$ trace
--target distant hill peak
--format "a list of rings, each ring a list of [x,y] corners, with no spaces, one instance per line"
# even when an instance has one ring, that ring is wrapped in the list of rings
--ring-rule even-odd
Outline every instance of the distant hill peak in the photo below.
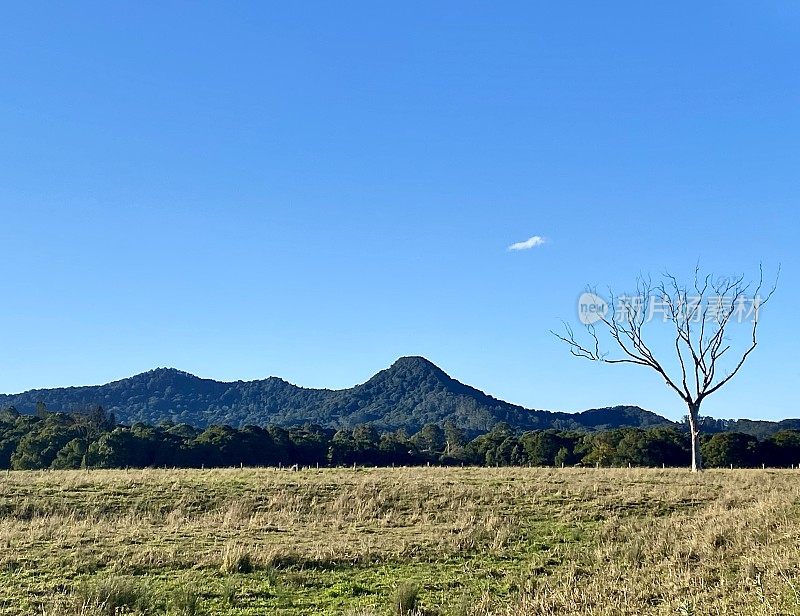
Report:
[[[449,387],[462,385],[443,370],[426,358],[419,356],[406,356],[398,359],[389,367],[379,372],[369,380],[366,384],[379,382],[388,379],[392,381],[403,380],[409,385],[424,382],[437,382]]]
[[[401,372],[423,374],[427,375],[432,374],[440,378],[444,378],[449,380],[453,379],[447,373],[438,366],[426,358],[421,356],[404,356],[395,361],[386,371],[391,372]]]
[[[182,379],[201,380],[200,377],[186,371],[171,367],[160,367],[129,377],[130,379],[167,380],[178,380]],[[118,382],[128,380],[126,379],[120,379]]]
[[[186,371],[181,370],[173,367],[159,367],[148,371],[141,374],[150,375],[165,375],[172,376],[170,375],[191,376],[197,378],[196,376]]]
[[[404,356],[397,359],[391,366],[391,368],[419,368],[440,370],[440,368],[423,356]]]

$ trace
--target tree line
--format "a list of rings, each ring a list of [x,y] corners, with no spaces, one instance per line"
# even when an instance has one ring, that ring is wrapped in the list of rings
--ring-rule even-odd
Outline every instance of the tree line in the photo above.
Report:
[[[239,429],[221,424],[202,429],[180,423],[118,425],[113,415],[96,406],[73,413],[50,412],[41,404],[34,415],[19,414],[13,407],[0,411],[0,469],[144,468],[149,467],[313,466],[463,465],[494,466],[590,466],[683,467],[691,445],[689,432],[672,427],[624,428],[595,432],[547,430],[518,432],[502,422],[486,433],[470,438],[454,424],[428,424],[412,435],[402,430],[381,432],[367,423],[351,429],[333,430],[310,424],[291,428],[248,426]],[[737,432],[722,432],[704,436],[701,443],[703,457],[708,467],[800,467],[800,430],[784,430],[763,439]]]

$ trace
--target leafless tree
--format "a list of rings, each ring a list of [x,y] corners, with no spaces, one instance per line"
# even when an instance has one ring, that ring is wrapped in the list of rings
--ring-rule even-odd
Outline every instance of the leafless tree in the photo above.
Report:
[[[740,370],[756,347],[760,311],[776,291],[778,276],[766,294],[762,297],[764,276],[760,267],[758,281],[746,282],[744,276],[715,279],[712,275],[702,276],[697,267],[691,285],[682,284],[671,273],[664,274],[661,281],[655,284],[648,278],[638,277],[635,294],[622,296],[611,293],[604,309],[594,313],[593,322],[586,325],[588,335],[586,343],[578,341],[572,328],[565,322],[565,333],[550,332],[569,346],[571,353],[577,357],[610,364],[632,364],[644,366],[656,371],[687,405],[691,440],[691,468],[693,472],[702,470],[699,436],[700,432],[700,408],[704,400],[728,383]],[[657,358],[651,330],[644,327],[656,313],[673,326],[670,359],[661,354]],[[749,322],[748,339],[741,349],[732,352],[731,331],[733,324]],[[598,327],[617,349],[617,357],[602,351]],[[723,374],[722,362],[729,366]],[[595,296],[597,291],[589,289]]]

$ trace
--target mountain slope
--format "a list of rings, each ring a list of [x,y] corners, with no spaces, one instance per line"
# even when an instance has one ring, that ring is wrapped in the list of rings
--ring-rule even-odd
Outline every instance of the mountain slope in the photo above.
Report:
[[[519,429],[598,429],[610,427],[641,427],[672,424],[663,417],[636,407],[618,407],[592,410],[574,414],[526,409],[497,399],[452,378],[431,362],[421,357],[403,357],[362,384],[343,390],[310,389],[297,386],[275,377],[253,381],[220,382],[202,378],[174,369],[158,369],[104,385],[37,390],[15,395],[0,395],[0,408],[14,406],[22,413],[34,413],[37,402],[44,402],[49,410],[68,411],[99,403],[125,424],[139,421],[154,423],[166,420],[202,427],[213,424],[240,426],[251,424],[297,425],[309,422],[332,428],[350,427],[368,422],[385,429],[407,428],[413,432],[426,423],[443,424],[448,421],[471,433],[485,431],[501,421]]]

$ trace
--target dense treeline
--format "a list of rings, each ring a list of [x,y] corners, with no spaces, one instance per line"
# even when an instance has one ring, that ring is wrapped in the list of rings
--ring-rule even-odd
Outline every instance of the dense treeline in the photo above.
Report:
[[[617,466],[686,466],[690,444],[686,433],[676,428],[626,428],[595,432],[544,430],[518,433],[503,423],[470,440],[452,423],[441,427],[430,423],[411,436],[402,430],[381,432],[366,423],[351,430],[331,430],[312,425],[291,428],[247,426],[240,429],[218,425],[201,430],[185,424],[164,423],[157,426],[138,423],[131,426],[117,425],[113,416],[96,407],[77,413],[50,413],[42,404],[35,415],[20,415],[13,407],[0,412],[0,469],[74,469],[78,468],[275,466],[406,465],[435,464],[564,466],[568,465]],[[705,436],[701,448],[708,467],[785,467],[800,465],[800,430],[785,430],[761,440],[747,434],[726,432]]]

